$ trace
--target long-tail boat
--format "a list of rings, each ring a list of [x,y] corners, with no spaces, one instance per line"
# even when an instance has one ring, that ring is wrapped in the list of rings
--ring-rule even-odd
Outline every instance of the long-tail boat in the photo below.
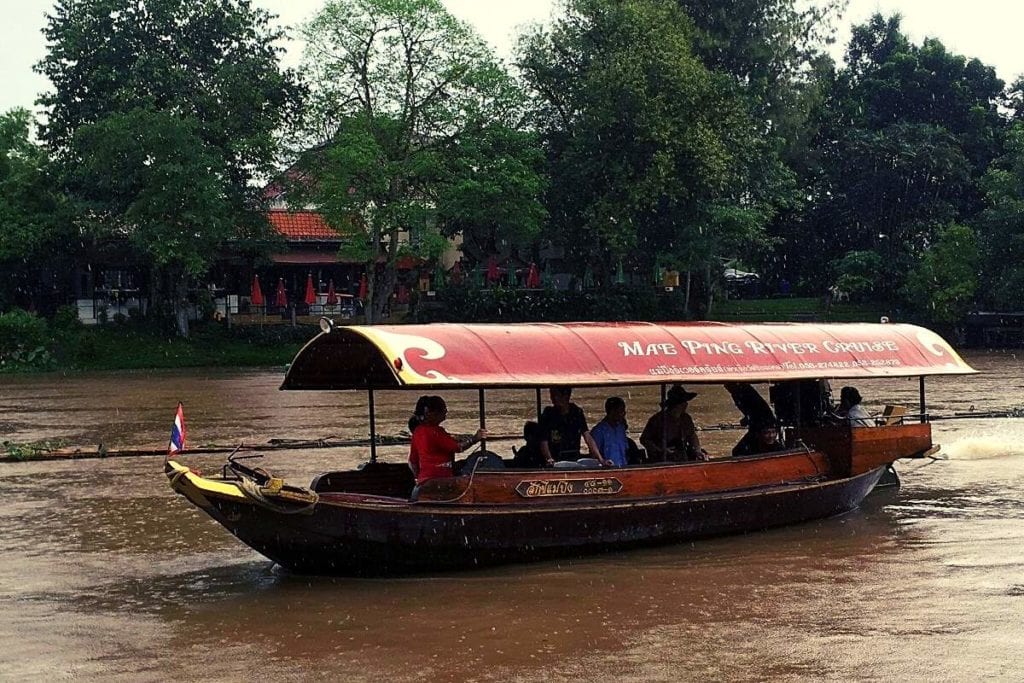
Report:
[[[355,470],[323,473],[303,488],[231,458],[220,478],[204,478],[172,459],[164,467],[173,488],[254,549],[293,572],[329,574],[379,574],[459,568],[570,555],[759,530],[839,514],[857,507],[895,460],[925,456],[934,451],[925,403],[925,377],[975,373],[942,338],[925,328],[900,324],[839,324],[597,323],[478,325],[336,326],[324,319],[321,330],[295,357],[280,388],[285,390],[368,391],[371,460]],[[457,476],[416,483],[407,463],[384,463],[376,457],[375,390],[473,390],[479,393],[481,427],[485,425],[486,391],[497,388],[536,388],[538,411],[542,386],[609,387],[659,385],[675,384],[769,383],[784,387],[791,400],[785,450],[744,457],[714,457],[707,461],[635,465],[621,468],[511,469],[499,457],[477,458]],[[848,421],[831,421],[807,409],[822,379],[856,380],[882,377],[920,377],[920,412],[879,426],[853,428]]]

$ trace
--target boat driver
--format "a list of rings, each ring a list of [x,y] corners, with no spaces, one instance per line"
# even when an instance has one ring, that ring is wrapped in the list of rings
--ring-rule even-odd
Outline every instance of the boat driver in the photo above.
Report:
[[[454,476],[453,466],[456,453],[463,451],[475,443],[487,438],[487,431],[481,428],[472,436],[457,438],[449,434],[440,424],[447,419],[447,405],[440,396],[427,396],[422,399],[423,413],[421,422],[413,431],[410,448],[409,464],[419,485],[432,478],[449,477]]]
[[[640,437],[642,446],[646,449],[649,460],[654,462],[707,460],[706,456],[701,448],[693,419],[687,412],[688,403],[698,395],[685,390],[681,385],[675,384],[667,393],[661,409],[649,419]]]
[[[553,466],[556,460],[576,460],[580,458],[580,445],[581,439],[586,442],[591,457],[596,459],[603,465],[607,464],[591,434],[583,410],[577,405],[571,402],[572,386],[556,386],[549,390],[552,405],[545,408],[539,421],[541,430],[540,448],[545,462],[548,466]]]

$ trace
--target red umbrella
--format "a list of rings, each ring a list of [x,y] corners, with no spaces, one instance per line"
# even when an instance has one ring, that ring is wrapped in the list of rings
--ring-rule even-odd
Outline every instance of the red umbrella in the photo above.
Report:
[[[326,304],[329,306],[336,306],[339,302],[339,298],[336,293],[334,284],[333,279],[329,279],[329,285],[326,300]]]
[[[529,268],[525,285],[529,289],[535,289],[540,287],[540,276],[539,271],[535,263],[531,262]]]
[[[358,298],[365,300],[367,296],[368,288],[367,279],[365,273],[361,277],[359,285]]]
[[[287,307],[288,303],[287,297],[283,280],[283,278],[280,278],[277,286],[276,299],[275,303],[277,307],[283,308]]]
[[[486,277],[488,282],[495,282],[500,279],[500,275],[496,257],[492,256],[489,259],[487,268]]]
[[[312,305],[316,303],[316,293],[311,273],[308,274],[304,299],[304,303],[308,305]]]
[[[264,306],[264,296],[263,296],[258,278],[258,275],[254,275],[254,278],[251,291],[251,304],[254,306]]]

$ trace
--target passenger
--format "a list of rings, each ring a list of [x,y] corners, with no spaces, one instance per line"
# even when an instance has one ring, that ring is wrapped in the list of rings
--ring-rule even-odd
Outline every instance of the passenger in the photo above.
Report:
[[[873,425],[873,417],[861,404],[862,398],[857,389],[853,387],[848,386],[841,388],[839,410],[839,414],[847,419],[852,427],[869,427]]]
[[[425,410],[422,421],[413,432],[410,454],[410,466],[416,476],[417,484],[421,484],[429,479],[453,476],[454,455],[488,436],[486,430],[480,429],[474,435],[458,439],[449,434],[440,425],[447,417],[447,405],[440,396],[429,396],[424,399]]]
[[[743,416],[740,421],[740,425],[748,428],[746,433],[734,448],[732,452],[732,456],[747,455],[758,452],[759,433],[765,424],[777,428],[777,420],[770,406],[752,385],[745,383],[727,383],[723,385],[730,394],[736,406],[741,412]]]
[[[524,424],[523,437],[526,442],[524,446],[515,451],[512,466],[516,468],[542,468],[546,463],[540,447],[541,434],[540,425],[534,421],[528,421]]]
[[[430,397],[425,395],[419,397],[415,405],[413,414],[410,417],[408,424],[408,430],[411,436],[414,433],[416,428],[422,423],[426,408],[426,403]]]
[[[614,396],[607,399],[605,403],[606,416],[590,432],[604,459],[602,464],[606,466],[624,467],[629,464],[628,451],[629,451],[628,426],[625,419],[626,415],[626,405],[622,398]]]
[[[707,459],[701,448],[692,417],[687,412],[688,402],[698,395],[685,390],[682,386],[677,384],[668,391],[661,410],[653,415],[648,421],[640,437],[641,445],[646,449],[649,460],[657,462],[668,461],[694,461]]]
[[[783,450],[786,446],[779,438],[779,424],[774,419],[768,420],[756,419],[750,423],[748,432],[732,451],[733,457],[740,457]]]
[[[590,432],[583,410],[571,401],[572,388],[567,386],[559,386],[550,388],[550,397],[552,404],[543,410],[540,421],[541,435],[540,447],[545,463],[550,466],[554,465],[556,459],[569,460],[576,460],[580,458],[580,440],[585,441],[592,457],[603,463],[604,459]]]

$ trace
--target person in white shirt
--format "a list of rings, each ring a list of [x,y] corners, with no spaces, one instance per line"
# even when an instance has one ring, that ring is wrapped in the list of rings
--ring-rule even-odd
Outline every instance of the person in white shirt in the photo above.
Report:
[[[840,396],[839,414],[845,416],[850,423],[852,427],[868,427],[873,426],[874,422],[873,416],[861,405],[862,398],[858,390],[853,387],[847,386],[842,388]]]

